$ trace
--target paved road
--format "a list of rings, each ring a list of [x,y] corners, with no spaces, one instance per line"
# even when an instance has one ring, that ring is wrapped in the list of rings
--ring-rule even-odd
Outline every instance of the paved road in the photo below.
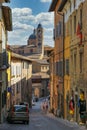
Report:
[[[40,108],[40,102],[39,102],[34,106],[33,107],[30,111],[30,123],[28,124],[23,124],[20,122],[21,123],[17,123],[11,124],[5,123],[1,125],[0,126],[0,130],[84,130],[84,127],[79,127],[79,125],[75,123],[69,122],[65,120],[58,118],[49,113],[47,113],[43,112]]]

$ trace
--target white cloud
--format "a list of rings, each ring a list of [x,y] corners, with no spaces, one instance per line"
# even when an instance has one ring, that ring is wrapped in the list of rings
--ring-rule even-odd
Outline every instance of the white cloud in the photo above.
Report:
[[[31,34],[32,34],[34,28],[37,28],[39,22],[40,23],[41,23],[44,30],[44,44],[47,44],[45,43],[49,44],[49,41],[53,46],[53,13],[46,12],[42,12],[38,14],[35,17],[32,13],[32,10],[29,8],[14,8],[13,10],[12,8],[13,24],[13,31],[8,33],[10,34],[7,36],[9,36],[8,40],[9,38],[9,43],[12,44],[19,44],[24,45],[22,44],[27,44],[27,40],[30,35]]]
[[[52,21],[53,19],[53,13],[47,13],[49,12],[45,13],[41,12],[43,13],[41,13],[36,16],[36,20],[39,21],[37,20],[42,21],[46,21],[46,22],[50,21],[54,22]]]
[[[39,0],[44,3],[49,2],[51,2],[51,0]]]
[[[32,10],[29,8],[14,8],[12,11],[12,12],[15,18],[15,16],[22,16],[31,15],[32,14]]]
[[[26,24],[24,24],[19,22],[15,22],[14,21],[13,26],[15,30],[22,29],[20,30],[24,29],[22,30],[28,30],[28,29],[32,30],[33,28],[33,26]]]

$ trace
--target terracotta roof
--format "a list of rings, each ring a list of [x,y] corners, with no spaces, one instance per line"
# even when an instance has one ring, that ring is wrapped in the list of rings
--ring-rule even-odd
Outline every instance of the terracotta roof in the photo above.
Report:
[[[53,50],[54,47],[46,45],[44,45],[44,50]]]
[[[10,0],[5,0],[5,2],[10,2]]]
[[[49,12],[54,11],[55,8],[58,1],[59,0],[53,0],[50,6],[49,11]]]
[[[0,2],[6,2],[6,3],[11,1],[9,0],[0,0]]]
[[[42,64],[47,65],[48,65],[50,64],[46,61],[48,60],[43,60],[45,59],[41,60],[37,60],[36,62],[39,62],[37,63],[44,65]]]
[[[26,60],[32,62],[32,60],[27,57],[17,54],[13,52],[11,53],[11,57],[15,57],[14,58]]]
[[[62,10],[64,7],[67,1],[68,0],[62,0],[62,1],[59,8],[58,7],[58,11],[62,11]]]
[[[12,12],[10,7],[6,6],[2,6],[2,10],[4,18],[4,19],[6,30],[11,31],[12,31]]]
[[[34,74],[32,74],[32,79],[37,78],[46,79],[44,78],[49,78],[49,75],[46,73],[42,72],[38,72]]]

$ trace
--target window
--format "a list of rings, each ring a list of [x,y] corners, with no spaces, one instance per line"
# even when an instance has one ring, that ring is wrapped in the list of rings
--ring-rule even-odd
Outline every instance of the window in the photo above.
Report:
[[[66,59],[65,64],[65,74],[68,75],[69,75],[69,59]]]
[[[70,2],[70,13],[71,11],[71,0]]]
[[[76,6],[76,0],[74,0],[74,9]]]
[[[16,66],[12,65],[11,70],[11,75],[14,76],[15,76],[15,67]]]
[[[33,49],[30,49],[30,53],[33,53]]]
[[[61,61],[57,62],[56,63],[56,74],[60,76],[63,76],[63,62]]]
[[[53,38],[55,41],[55,29],[53,29]]]
[[[16,89],[16,93],[19,93],[20,91],[20,87],[18,83],[15,85],[17,85]]]
[[[71,55],[71,64],[70,65],[72,69],[71,68],[71,73],[73,73],[73,55]]]
[[[54,61],[53,66],[53,74],[56,74],[56,63]]]
[[[76,54],[74,54],[74,71],[76,74]]]
[[[12,96],[15,96],[15,85],[13,85],[12,92]]]
[[[58,29],[58,36],[61,36],[62,30],[62,24],[59,20]]]
[[[74,16],[74,33],[76,33],[76,16]]]
[[[62,34],[62,24],[60,20],[58,23],[58,25],[56,25],[56,37],[60,37]]]
[[[80,74],[82,72],[83,68],[83,53],[80,53]]]
[[[56,39],[58,36],[58,25],[56,25]]]
[[[42,70],[44,70],[44,66],[42,66]]]
[[[22,54],[24,54],[24,50],[22,50]]]
[[[69,27],[70,31],[70,35],[72,36],[72,19],[70,19],[70,29]]]
[[[9,66],[8,65],[8,54],[5,50],[2,55],[3,55],[3,65]]]
[[[24,69],[24,62],[22,62],[22,69]]]
[[[82,30],[82,9],[80,9],[80,27]]]

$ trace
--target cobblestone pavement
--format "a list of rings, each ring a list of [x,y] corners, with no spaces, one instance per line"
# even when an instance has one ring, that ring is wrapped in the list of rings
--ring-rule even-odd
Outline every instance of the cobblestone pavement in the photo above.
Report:
[[[51,113],[47,113],[47,116],[55,120],[58,120],[58,122],[63,123],[65,125],[73,127],[74,126],[79,126],[79,130],[87,130],[86,126],[84,125],[79,125],[78,123],[71,121],[73,122],[66,120],[65,120],[61,118],[56,117],[56,116]]]

